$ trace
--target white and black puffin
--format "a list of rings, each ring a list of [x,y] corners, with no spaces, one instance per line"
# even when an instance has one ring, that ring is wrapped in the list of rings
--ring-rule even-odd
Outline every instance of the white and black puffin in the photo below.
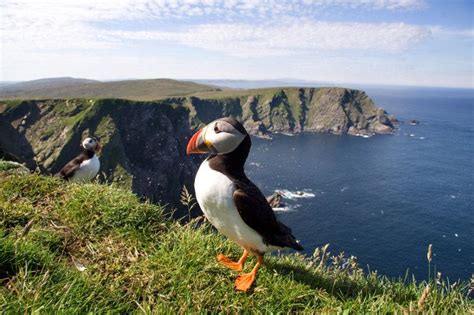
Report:
[[[258,270],[263,263],[263,253],[286,247],[298,250],[303,250],[302,246],[298,243],[292,233],[290,228],[278,221],[272,209],[264,196],[255,184],[251,182],[244,172],[244,165],[251,147],[251,139],[243,126],[236,120],[232,118],[222,118],[212,122],[194,134],[187,145],[187,154],[211,153],[209,157],[202,163],[196,175],[195,182],[195,188],[196,198],[204,214],[214,227],[227,237],[243,247],[244,251],[240,259],[236,262],[220,253],[216,259],[225,266],[238,272],[242,271],[245,262],[249,254],[257,255],[257,263],[251,272],[239,275],[235,282],[235,289],[246,292],[254,282]]]
[[[80,144],[81,153],[73,159],[64,166],[58,174],[62,178],[65,180],[68,180],[76,182],[87,182],[92,180],[97,174],[100,168],[100,162],[98,157],[96,153],[101,151],[101,146],[97,138],[93,137],[88,137]]]

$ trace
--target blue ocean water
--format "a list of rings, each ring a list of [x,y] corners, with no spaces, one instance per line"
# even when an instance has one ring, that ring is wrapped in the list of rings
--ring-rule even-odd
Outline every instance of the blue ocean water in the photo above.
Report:
[[[253,138],[253,147],[246,166],[249,177],[268,195],[277,190],[307,192],[309,197],[286,199],[287,208],[277,212],[280,219],[291,227],[310,256],[315,247],[330,243],[330,249],[334,254],[344,251],[346,255],[356,255],[362,266],[391,277],[404,277],[407,271],[419,280],[426,279],[428,275],[428,267],[426,255],[428,244],[433,244],[432,275],[434,268],[452,280],[469,278],[474,271],[474,95],[473,90],[419,89],[395,90],[365,89],[377,104],[404,121],[415,119],[420,121],[419,125],[401,124],[394,135],[376,136],[369,138],[320,134],[303,134],[294,136],[276,135],[270,140]]]

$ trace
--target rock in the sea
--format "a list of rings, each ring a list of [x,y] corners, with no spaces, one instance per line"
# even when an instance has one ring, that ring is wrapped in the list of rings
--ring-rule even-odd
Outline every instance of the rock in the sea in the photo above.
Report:
[[[370,136],[374,134],[372,133],[371,133],[365,129],[359,129],[353,126],[351,126],[348,131],[348,134],[355,136]]]
[[[379,122],[375,122],[373,128],[374,132],[380,134],[390,134],[393,130],[393,128],[384,124],[383,124]]]
[[[274,192],[272,195],[267,197],[267,200],[270,205],[272,208],[276,208],[285,207],[285,205],[282,201],[282,195],[278,192]]]
[[[418,120],[412,119],[413,120],[409,120],[409,124],[412,125],[418,125],[420,122]]]
[[[389,121],[393,124],[399,124],[400,122],[396,116],[394,115],[389,115],[388,117]]]

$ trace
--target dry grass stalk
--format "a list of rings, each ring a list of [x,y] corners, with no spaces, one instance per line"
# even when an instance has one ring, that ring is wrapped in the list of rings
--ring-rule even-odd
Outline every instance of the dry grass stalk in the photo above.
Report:
[[[473,273],[470,280],[470,284],[469,289],[467,295],[468,298],[471,294],[472,293],[474,292],[474,273]]]
[[[322,249],[321,260],[319,265],[318,268],[322,268],[324,266],[326,257],[329,256],[329,253],[327,253],[327,250],[330,244],[328,243],[326,244],[322,247]]]
[[[439,285],[441,285],[442,283],[441,277],[442,279],[442,274],[441,272],[437,272],[436,283]]]
[[[428,284],[423,291],[418,301],[418,308],[421,312],[422,311],[427,298],[428,298],[430,291],[430,287]]]
[[[427,259],[429,263],[431,263],[433,254],[432,251],[432,244],[429,244],[427,254]]]
[[[21,234],[21,237],[26,236],[28,234],[32,227],[34,223],[34,219],[31,219],[25,226]]]

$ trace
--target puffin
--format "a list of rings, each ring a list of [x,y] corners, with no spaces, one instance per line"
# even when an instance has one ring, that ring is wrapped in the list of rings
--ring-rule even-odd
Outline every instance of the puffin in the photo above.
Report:
[[[251,139],[243,125],[234,118],[224,117],[210,123],[195,133],[190,139],[186,147],[187,154],[210,154],[200,166],[196,175],[194,184],[196,199],[206,218],[218,231],[242,247],[244,252],[238,261],[234,261],[223,254],[217,254],[217,261],[226,267],[238,272],[242,272],[245,262],[250,254],[257,256],[257,261],[250,273],[242,273],[235,279],[235,289],[246,292],[250,289],[256,278],[256,274],[264,261],[264,254],[278,249],[289,248],[299,251],[304,249],[292,234],[292,230],[278,220],[267,200],[256,185],[245,175],[244,166],[251,147]]]
[[[68,181],[79,182],[88,182],[92,180],[97,174],[100,168],[100,162],[96,153],[100,152],[101,148],[102,148],[97,138],[93,137],[89,137],[82,141],[80,147],[81,153],[73,159],[64,166],[58,174],[61,178]]]

